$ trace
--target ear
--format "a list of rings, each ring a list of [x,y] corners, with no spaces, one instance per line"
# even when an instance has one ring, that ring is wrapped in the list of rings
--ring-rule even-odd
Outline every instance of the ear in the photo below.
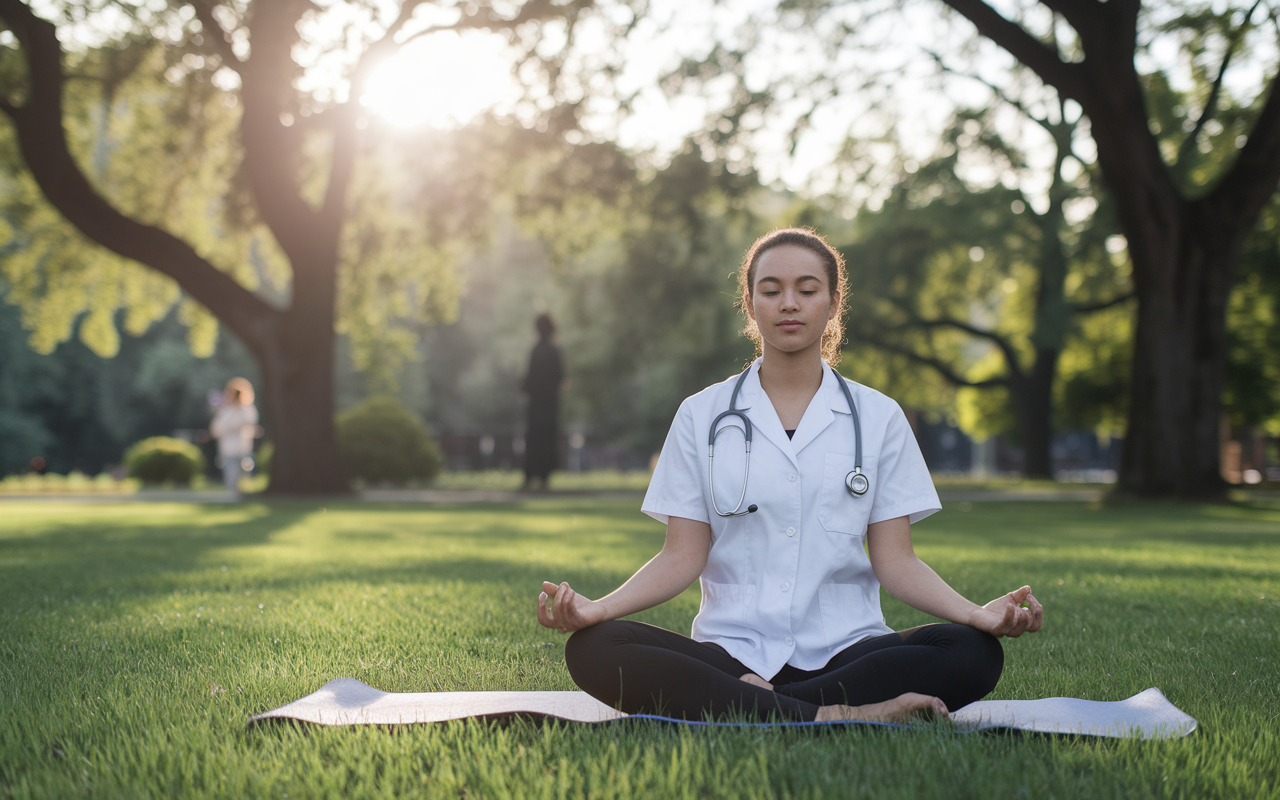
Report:
[[[831,305],[828,316],[828,321],[834,319],[839,312],[841,296],[839,290],[836,290],[832,295]]]
[[[742,299],[742,305],[747,314],[748,318],[754,321],[755,317],[751,294],[749,291],[744,291]]]

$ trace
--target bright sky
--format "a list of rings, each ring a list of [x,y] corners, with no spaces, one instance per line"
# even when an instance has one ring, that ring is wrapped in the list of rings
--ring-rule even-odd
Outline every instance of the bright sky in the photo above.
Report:
[[[831,167],[835,152],[850,134],[870,139],[890,131],[907,153],[923,159],[936,147],[938,133],[956,106],[985,104],[991,95],[979,82],[959,77],[941,78],[927,51],[940,50],[953,67],[971,67],[996,84],[1007,84],[1011,59],[990,44],[979,49],[976,59],[957,56],[955,49],[972,34],[967,21],[948,18],[936,0],[891,3],[898,11],[871,21],[860,20],[852,36],[862,47],[846,47],[832,57],[820,52],[814,41],[783,33],[780,26],[767,25],[751,34],[743,27],[752,14],[764,14],[777,3],[766,0],[736,0],[732,3],[689,3],[682,0],[652,0],[649,17],[638,26],[622,51],[596,57],[619,65],[618,88],[635,93],[634,112],[618,126],[610,108],[585,87],[588,129],[600,137],[615,136],[626,146],[663,154],[677,147],[688,132],[703,128],[725,85],[709,84],[706,96],[666,97],[657,85],[658,77],[678,63],[681,55],[703,55],[713,42],[755,35],[759,52],[748,64],[747,84],[756,91],[780,73],[825,72],[843,76],[841,96],[819,109],[795,153],[788,152],[788,113],[766,122],[756,142],[755,163],[766,179],[821,191],[835,187],[837,177]],[[362,102],[396,125],[446,127],[464,123],[487,107],[509,105],[517,94],[500,37],[478,33],[461,38],[446,33],[415,42],[380,69]],[[1253,58],[1238,58],[1228,77],[1227,87],[1241,97],[1253,97],[1275,62],[1275,45],[1265,28],[1253,41]],[[1186,64],[1181,63],[1177,43],[1165,36],[1139,58],[1140,67],[1170,69],[1176,84],[1189,84]],[[1048,154],[1040,131],[1024,126],[1012,110],[1004,122],[1040,166],[1047,166]],[[589,26],[579,34],[579,50],[588,60],[595,44],[604,52],[605,36]],[[1006,14],[1016,2],[1028,7],[1033,25],[1039,12],[1033,2],[995,0]],[[855,205],[875,195],[874,186],[850,188]],[[1034,196],[1047,186],[1049,175],[1045,174],[1023,188]],[[858,85],[872,71],[883,77],[871,86]],[[793,114],[804,106],[797,101],[789,105]],[[1089,157],[1087,139],[1081,154]]]
[[[726,83],[708,85],[708,96],[666,97],[658,86],[659,75],[675,66],[683,54],[703,55],[714,41],[729,41],[741,35],[751,13],[765,13],[774,4],[766,0],[743,0],[730,4],[654,0],[649,17],[638,26],[621,53],[609,54],[621,68],[616,85],[625,93],[635,93],[634,112],[615,128],[614,110],[584,86],[579,91],[588,98],[588,127],[600,136],[616,136],[624,145],[663,153],[677,147],[688,133],[702,128]],[[445,127],[465,123],[487,107],[509,105],[519,91],[508,74],[503,39],[494,35],[475,33],[462,37],[444,33],[415,41],[379,68],[361,103],[396,125]],[[821,110],[794,156],[786,153],[786,125],[779,120],[765,126],[759,145],[765,176],[798,186],[830,162],[832,153],[850,132],[873,136],[883,131],[883,117],[870,118],[864,111],[874,91],[862,96],[851,94]],[[886,20],[883,39],[894,44],[880,49],[878,69],[894,71],[892,96],[874,98],[882,104],[898,98],[922,98],[934,92],[928,85],[936,71],[921,50],[928,38],[942,33],[931,5],[907,8],[908,25]],[[817,71],[826,61],[801,39],[761,32],[761,56],[752,60],[746,78],[752,89],[762,89],[781,71]],[[894,103],[921,136],[905,138],[909,147],[927,148],[932,140],[923,131],[937,131],[949,109],[946,103]],[[579,33],[579,50],[587,60],[595,43],[603,51],[608,43],[602,31],[589,27]],[[852,74],[859,73],[850,51],[836,62]],[[979,98],[983,93],[974,86],[953,88],[953,92]]]
[[[765,122],[756,143],[755,164],[766,178],[795,187],[808,186],[820,191],[832,188],[836,177],[830,168],[834,154],[849,134],[875,138],[890,128],[889,112],[898,117],[897,135],[905,148],[920,157],[928,155],[955,102],[980,102],[987,94],[977,82],[953,81],[948,90],[949,102],[940,102],[936,68],[923,51],[931,42],[946,41],[951,31],[934,2],[917,2],[859,32],[859,40],[872,44],[873,65],[859,62],[869,51],[849,48],[835,57],[835,68],[846,76],[843,96],[821,108],[794,153],[788,151],[789,118],[804,106],[798,100],[787,105],[785,113]],[[705,87],[706,94],[667,97],[657,83],[685,55],[703,56],[714,42],[756,35],[759,54],[750,61],[746,76],[749,88],[760,91],[780,74],[829,71],[832,63],[807,40],[766,26],[753,34],[745,27],[753,13],[767,16],[772,0],[739,0],[733,3],[690,3],[677,0],[653,0],[648,17],[635,30],[622,51],[606,53],[621,68],[615,82],[622,93],[635,93],[633,112],[618,125],[612,107],[588,87],[579,87],[586,100],[588,130],[599,137],[616,137],[625,146],[654,152],[659,158],[677,148],[689,132],[703,129],[711,110],[722,102],[728,83],[720,80]],[[487,107],[509,105],[519,91],[508,74],[502,38],[477,32],[462,39],[447,33],[416,41],[380,67],[361,102],[395,125],[447,127],[465,123]],[[594,46],[605,52],[608,40],[599,29],[588,26],[579,33],[579,50],[589,60]],[[891,77],[878,88],[850,91],[848,87],[872,69]],[[867,197],[849,197],[856,204]]]
[[[841,185],[832,164],[838,148],[851,135],[869,140],[889,133],[911,157],[926,158],[936,146],[938,133],[956,106],[988,102],[989,92],[976,81],[955,77],[941,78],[927,51],[940,50],[951,66],[973,68],[993,83],[1007,84],[1011,59],[989,42],[963,57],[955,52],[972,36],[968,22],[948,18],[939,0],[879,0],[889,13],[866,20],[865,9],[877,7],[876,0],[846,4],[825,18],[830,25],[847,9],[851,44],[824,54],[817,37],[788,34],[785,26],[769,20],[757,29],[747,25],[754,16],[766,19],[777,0],[735,0],[731,3],[649,0],[649,13],[619,50],[601,26],[626,22],[627,12],[602,2],[603,13],[581,28],[569,73],[586,64],[597,83],[569,88],[584,101],[588,134],[654,153],[659,160],[708,123],[710,111],[722,104],[727,83],[713,81],[699,94],[666,97],[657,79],[687,56],[701,57],[716,42],[754,41],[745,79],[751,90],[762,90],[780,74],[836,75],[841,95],[821,106],[793,154],[787,136],[790,121],[805,105],[798,100],[782,101],[783,113],[764,121],[754,142],[754,163],[766,180],[823,192]],[[480,32],[443,32],[416,38],[376,70],[360,102],[395,126],[448,128],[464,124],[489,107],[512,110],[521,92],[510,72],[510,52],[502,36]],[[398,12],[399,0],[370,0],[366,3],[316,0],[320,11],[308,15],[300,27],[304,42],[293,54],[305,70],[297,87],[322,102],[343,102],[348,89],[343,77],[358,46],[359,32],[380,30]],[[1274,70],[1277,56],[1274,34],[1264,24],[1250,37],[1248,54],[1235,60],[1225,85],[1239,98],[1252,98]],[[58,29],[63,41],[90,44],[130,27],[134,23],[111,4],[80,23]],[[1168,69],[1176,85],[1187,86],[1189,74],[1175,40],[1165,35],[1139,56],[1140,69]],[[1005,117],[1006,135],[1020,136],[1033,161],[1047,163],[1042,135],[1010,111]],[[634,94],[633,112],[620,120],[602,84],[605,64],[614,66],[616,89]],[[405,31],[405,35],[454,19],[449,3],[429,4]],[[1022,6],[1032,24],[1046,25],[1048,17],[1034,0],[991,0],[1008,16]],[[851,206],[875,198],[874,182],[844,187]],[[1183,7],[1152,3],[1147,13],[1148,30]],[[163,38],[183,36],[173,16],[152,31]],[[32,0],[39,13],[56,18],[56,0]],[[231,90],[239,81],[226,67],[214,79]],[[138,7],[166,13],[160,0],[136,0]],[[189,23],[192,9],[183,6],[177,16]],[[250,44],[242,37],[233,44],[243,54]],[[554,43],[555,27],[547,24],[543,33]],[[332,47],[335,40],[348,40],[350,47]],[[1043,187],[1023,185],[1033,196]]]
[[[504,40],[493,35],[470,31],[462,36],[449,30],[424,37],[409,43],[394,57],[379,65],[371,76],[361,103],[399,127],[414,127],[424,125],[437,128],[452,128],[466,123],[485,110],[512,98],[516,90],[510,69]]]

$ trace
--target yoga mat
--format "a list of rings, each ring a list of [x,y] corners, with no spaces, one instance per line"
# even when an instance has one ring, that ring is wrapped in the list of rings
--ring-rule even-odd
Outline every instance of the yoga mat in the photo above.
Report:
[[[273,720],[297,720],[326,726],[418,724],[470,718],[498,718],[516,715],[588,723],[649,719],[689,725],[799,727],[852,724],[897,727],[907,726],[870,722],[716,723],[692,722],[648,715],[626,715],[579,691],[390,693],[377,690],[353,678],[334,679],[310,695],[248,719],[250,724]],[[979,701],[951,713],[951,720],[959,731],[1011,730],[1107,737],[1176,738],[1195,731],[1197,721],[1171,704],[1157,688],[1150,688],[1125,700],[1109,702],[1062,698],[1016,701]]]

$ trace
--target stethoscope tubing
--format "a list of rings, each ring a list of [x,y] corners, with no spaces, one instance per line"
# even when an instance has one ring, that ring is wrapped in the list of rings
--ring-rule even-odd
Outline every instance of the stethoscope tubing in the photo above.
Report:
[[[721,413],[714,419],[709,431],[708,444],[708,481],[711,503],[717,515],[724,517],[739,516],[749,513],[756,508],[752,506],[748,511],[740,511],[745,498],[749,477],[750,459],[753,431],[753,426],[746,414],[736,409],[736,401],[745,379],[750,371],[750,367],[741,374],[735,385],[731,397],[729,409]],[[738,503],[731,512],[721,512],[715,500],[713,472],[715,442],[720,432],[719,424],[726,417],[735,417],[741,420],[744,426],[745,451],[746,455],[742,488]]]
[[[718,516],[725,517],[740,516],[754,512],[758,508],[753,504],[745,511],[741,510],[745,497],[749,480],[750,460],[753,432],[752,424],[744,412],[736,408],[736,402],[744,381],[751,371],[749,366],[739,377],[735,384],[728,409],[720,413],[712,422],[708,436],[708,486],[713,509]],[[719,424],[727,417],[735,417],[743,423],[746,456],[742,489],[738,502],[732,511],[721,511],[716,501],[713,476],[715,443],[723,429]],[[869,488],[869,481],[862,471],[862,448],[860,418],[851,393],[844,379],[835,369],[830,368],[845,397],[851,412],[855,444],[855,469],[846,476],[846,487],[853,496],[862,496]]]

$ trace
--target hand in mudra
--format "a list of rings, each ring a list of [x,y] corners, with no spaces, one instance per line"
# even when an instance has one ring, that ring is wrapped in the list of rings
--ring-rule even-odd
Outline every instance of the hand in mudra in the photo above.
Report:
[[[565,582],[558,585],[544,581],[538,604],[538,620],[541,625],[567,634],[596,624],[605,620],[605,610],[603,605],[578,594]]]
[[[988,633],[994,636],[1016,638],[1025,633],[1040,631],[1043,621],[1043,607],[1034,597],[1029,586],[1024,586],[992,601],[973,612],[968,622],[970,626]]]

